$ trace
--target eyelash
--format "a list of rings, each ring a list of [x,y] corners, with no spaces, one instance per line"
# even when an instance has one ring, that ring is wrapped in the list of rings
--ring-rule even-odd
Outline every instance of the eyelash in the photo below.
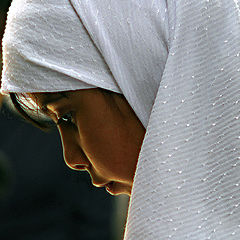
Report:
[[[67,113],[58,118],[57,125],[67,124],[68,125],[75,125],[74,121],[73,120],[73,116],[72,112],[68,112],[70,113]]]

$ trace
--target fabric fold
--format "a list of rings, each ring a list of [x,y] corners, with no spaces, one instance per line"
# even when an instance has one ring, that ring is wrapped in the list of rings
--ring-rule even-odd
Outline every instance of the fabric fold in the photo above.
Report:
[[[11,7],[4,39],[4,62],[2,92],[65,91],[94,87],[100,87],[123,94],[147,130],[138,161],[132,192],[125,235],[125,240],[145,239],[180,240],[191,239],[238,240],[240,236],[240,148],[239,98],[240,94],[240,0],[156,0],[128,1],[90,0],[86,1],[74,0],[41,0],[35,1],[15,0]]]
[[[3,68],[2,91],[6,93],[9,92],[37,92],[46,91],[50,92],[81,89],[100,87],[120,93],[118,86],[103,58],[89,36],[72,7],[67,0],[55,1],[57,0],[43,1],[35,1],[31,2],[24,0],[13,1],[8,15],[7,26],[3,41],[3,59],[4,63]]]
[[[239,220],[240,213],[239,208],[240,195],[239,188],[240,179],[239,174],[239,144],[240,140],[239,115],[240,77],[239,70],[240,64],[239,57],[240,47],[239,10],[236,6],[236,1],[176,1],[176,28],[163,76],[153,108],[139,159],[132,195],[125,239],[216,239],[238,239],[240,235]],[[174,1],[168,1],[171,6]]]

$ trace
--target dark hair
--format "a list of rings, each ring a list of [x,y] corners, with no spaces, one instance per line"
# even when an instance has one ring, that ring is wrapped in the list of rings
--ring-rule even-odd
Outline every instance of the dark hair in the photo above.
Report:
[[[44,131],[47,131],[51,129],[53,127],[50,124],[44,121],[39,121],[35,119],[36,118],[30,116],[26,111],[23,106],[27,107],[26,106],[20,99],[18,94],[14,93],[10,93],[10,97],[13,104],[15,108],[20,115],[21,116],[28,122],[30,122],[30,123]],[[30,111],[33,111],[33,109],[31,109],[28,107],[26,108]]]

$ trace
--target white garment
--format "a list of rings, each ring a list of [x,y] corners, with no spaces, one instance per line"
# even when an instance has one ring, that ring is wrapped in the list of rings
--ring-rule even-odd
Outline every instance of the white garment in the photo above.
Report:
[[[168,23],[165,10],[166,4],[148,3],[142,6],[134,1],[111,2],[107,1],[86,1],[84,6],[80,6],[81,1],[72,1],[77,13],[68,0],[37,0],[33,1],[23,0],[15,0],[12,4],[9,14],[3,42],[4,54],[4,65],[2,81],[2,92],[51,92],[99,87],[114,91],[119,93],[123,93],[146,128],[159,84],[164,68],[167,57]],[[141,28],[141,32],[132,30]],[[89,35],[93,38],[94,44]]]
[[[151,240],[155,239],[194,240],[212,239],[217,240],[234,239],[238,240],[240,236],[240,116],[240,5],[239,0],[133,0],[129,1],[95,0],[82,1],[72,0],[72,4],[66,0],[15,0],[11,6],[4,42],[4,66],[2,92],[51,92],[87,88],[96,86],[123,93],[144,125],[147,130],[138,162],[131,198],[125,240]]]

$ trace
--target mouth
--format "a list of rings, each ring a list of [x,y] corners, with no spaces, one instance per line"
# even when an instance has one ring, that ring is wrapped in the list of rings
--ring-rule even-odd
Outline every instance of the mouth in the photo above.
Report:
[[[110,194],[113,195],[117,196],[115,195],[125,194],[130,195],[130,192],[132,191],[126,191],[126,187],[122,185],[117,182],[111,181],[112,182],[104,183],[98,183],[98,184],[96,183],[92,184],[96,187],[105,187],[106,191]]]
[[[116,195],[116,191],[114,191],[114,188],[115,182],[111,181],[112,182],[104,183],[92,183],[95,187],[102,188],[100,187],[105,187],[106,191],[112,195]]]
[[[105,186],[106,191],[112,195],[117,195],[121,194],[117,191],[116,184],[116,183],[112,181],[107,184]]]

